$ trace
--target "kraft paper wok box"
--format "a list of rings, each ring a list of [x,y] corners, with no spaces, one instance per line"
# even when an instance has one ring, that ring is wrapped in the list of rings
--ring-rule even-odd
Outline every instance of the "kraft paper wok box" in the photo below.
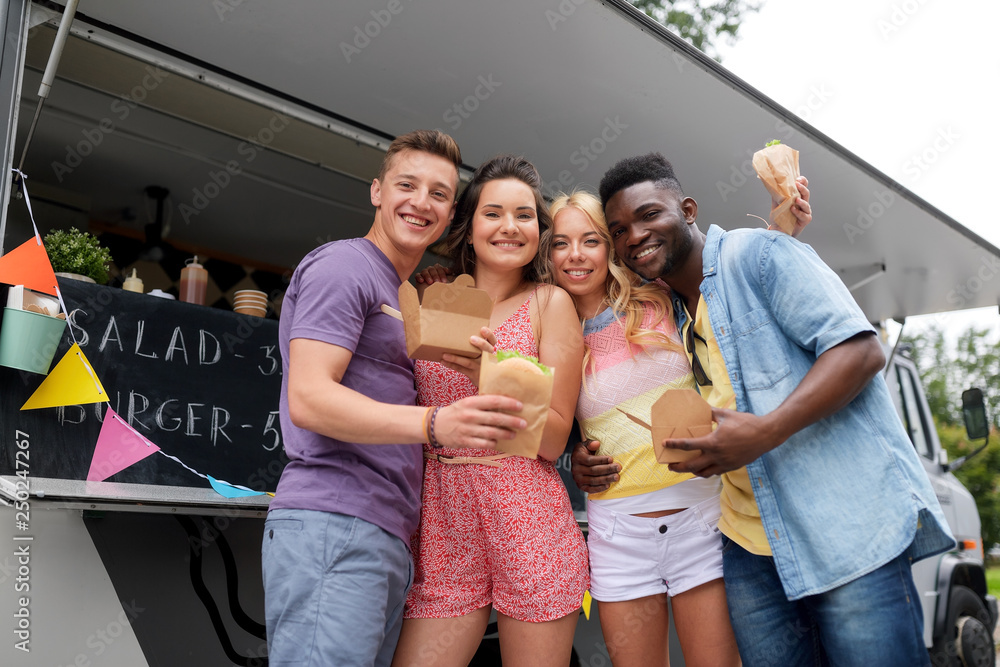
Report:
[[[528,458],[537,458],[552,396],[555,369],[548,368],[548,374],[544,374],[541,370],[526,368],[524,364],[510,363],[515,361],[524,362],[523,359],[512,359],[498,363],[496,354],[483,353],[480,370],[479,391],[480,395],[497,394],[516,398],[522,402],[524,408],[517,414],[527,422],[526,428],[518,432],[514,439],[498,441],[497,450],[503,452]]]
[[[399,289],[399,304],[404,324],[407,352],[409,358],[440,362],[444,353],[468,357],[480,356],[481,351],[469,343],[470,336],[479,335],[481,327],[488,326],[492,309],[492,301],[486,292],[473,287],[474,281],[471,276],[465,274],[458,276],[453,283],[433,283],[425,289],[421,300],[415,287],[408,282],[403,282]]]
[[[688,451],[662,447],[663,440],[670,438],[693,438],[708,435],[712,430],[712,414],[710,405],[693,389],[674,389],[666,391],[651,407],[651,425],[620,409],[629,419],[651,431],[652,441],[657,461],[663,464],[687,461],[701,454],[701,450]]]

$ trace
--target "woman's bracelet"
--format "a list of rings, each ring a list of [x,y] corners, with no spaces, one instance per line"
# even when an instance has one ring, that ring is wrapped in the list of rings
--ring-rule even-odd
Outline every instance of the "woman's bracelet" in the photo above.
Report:
[[[429,443],[431,438],[430,433],[430,416],[434,409],[434,405],[427,408],[427,409],[423,418],[423,426],[425,437],[424,441]]]
[[[443,447],[437,441],[435,431],[435,427],[436,417],[441,407],[436,405],[430,415],[428,434],[429,436],[428,441],[432,448],[439,449]]]

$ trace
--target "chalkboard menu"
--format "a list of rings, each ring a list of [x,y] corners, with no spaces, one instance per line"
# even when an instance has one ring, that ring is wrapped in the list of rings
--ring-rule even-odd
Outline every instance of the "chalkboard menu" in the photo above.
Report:
[[[285,461],[278,417],[281,373],[276,321],[60,278],[59,283],[68,310],[77,311],[72,319],[73,334],[107,392],[112,410],[160,449],[199,473],[261,491],[274,491]],[[30,476],[68,480],[86,480],[108,403],[19,411],[45,377],[0,366],[0,386],[3,441],[0,475],[15,475],[14,447],[8,446],[17,429],[30,436]],[[108,478],[108,482],[208,488],[208,482],[167,457],[155,453]],[[72,343],[68,329],[55,356],[53,366],[62,358]]]

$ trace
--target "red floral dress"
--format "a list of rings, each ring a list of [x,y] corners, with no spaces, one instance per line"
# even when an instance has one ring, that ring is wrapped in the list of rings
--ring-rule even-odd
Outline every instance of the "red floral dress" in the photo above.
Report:
[[[479,464],[443,464],[433,460],[425,460],[421,524],[411,540],[415,563],[414,583],[409,593],[404,616],[408,618],[441,618],[461,616],[488,605],[519,621],[540,622],[561,618],[577,609],[590,582],[586,544],[573,514],[567,492],[552,461],[511,456],[500,460],[500,468]],[[432,362],[417,361],[415,371],[419,404],[445,406],[478,392],[468,377]],[[530,356],[539,354],[530,323],[531,295],[495,332],[498,349],[515,349]],[[443,455],[481,457],[499,454],[494,450],[444,448],[434,451]]]

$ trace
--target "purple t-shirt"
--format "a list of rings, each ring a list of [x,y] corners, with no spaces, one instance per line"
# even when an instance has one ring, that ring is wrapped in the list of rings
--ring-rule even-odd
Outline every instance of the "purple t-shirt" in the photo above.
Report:
[[[289,342],[296,338],[312,339],[342,347],[354,352],[340,384],[385,404],[416,405],[413,363],[407,356],[402,322],[380,311],[383,303],[398,309],[398,289],[402,281],[388,258],[370,241],[359,238],[328,243],[307,255],[294,272],[283,301],[279,329],[279,343],[283,366],[280,417],[285,450],[290,460],[282,474],[271,507],[316,510],[356,516],[378,526],[407,543],[418,525],[423,463],[421,445],[377,445],[342,442],[295,426],[289,418],[287,394]]]

